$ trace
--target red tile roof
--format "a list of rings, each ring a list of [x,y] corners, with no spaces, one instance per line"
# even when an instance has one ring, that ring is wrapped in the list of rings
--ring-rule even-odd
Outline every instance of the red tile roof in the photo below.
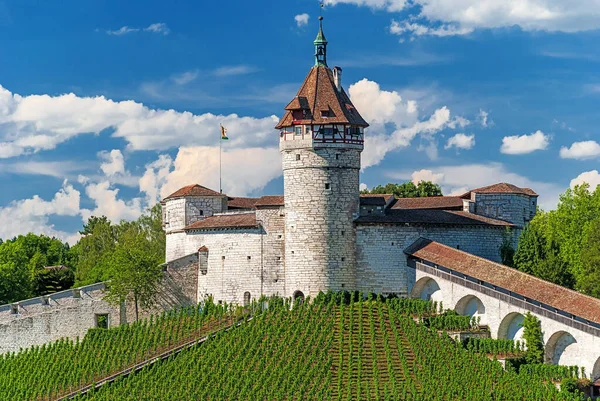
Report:
[[[462,211],[455,211],[432,209],[388,209],[385,215],[363,215],[354,221],[358,224],[402,224],[459,225],[482,226],[513,227],[511,223],[501,220],[494,219]]]
[[[328,67],[322,66],[314,66],[310,71],[305,79],[296,96],[285,108],[286,112],[275,128],[278,129],[294,125],[294,110],[298,113],[302,114],[302,121],[296,121],[296,123],[307,124],[349,124],[367,127],[368,123],[362,118],[343,89],[338,91],[334,82],[333,73]],[[327,111],[327,117],[321,115],[323,111]]]
[[[225,195],[202,186],[197,184],[192,184],[194,185],[189,185],[181,188],[165,198],[164,200],[181,197],[190,196],[225,196]]]
[[[434,197],[403,198],[397,199],[391,209],[430,209],[453,210],[462,210],[463,206],[463,202],[461,198],[456,196],[438,196]]]
[[[539,302],[589,321],[600,323],[600,300],[540,279],[517,270],[427,239],[421,238],[404,251],[412,256],[458,272]]]
[[[231,209],[253,209],[256,202],[259,198],[234,197],[236,198],[228,198],[228,208]]]
[[[532,196],[537,196],[539,195],[529,188],[521,188],[509,183],[499,183],[492,185],[472,190],[471,190],[461,196],[461,198],[465,199],[469,199],[471,197],[471,193],[492,194],[498,193],[519,194],[527,195]]]
[[[254,212],[251,213],[243,213],[231,214],[215,215],[193,223],[185,227],[185,230],[202,229],[229,228],[254,228],[259,226],[256,220],[256,216]]]
[[[256,201],[255,206],[255,207],[280,206],[284,206],[284,196],[282,195],[275,195],[273,196],[263,196]]]

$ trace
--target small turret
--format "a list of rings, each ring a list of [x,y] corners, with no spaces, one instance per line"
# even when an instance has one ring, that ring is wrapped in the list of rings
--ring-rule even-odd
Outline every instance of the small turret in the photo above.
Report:
[[[315,48],[315,66],[323,66],[327,67],[326,57],[327,47],[328,43],[323,32],[322,25],[323,18],[321,15],[319,18],[320,28],[316,38],[314,42]]]

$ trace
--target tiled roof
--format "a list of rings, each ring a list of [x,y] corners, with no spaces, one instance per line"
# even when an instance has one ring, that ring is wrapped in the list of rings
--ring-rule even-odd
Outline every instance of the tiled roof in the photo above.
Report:
[[[387,205],[394,196],[393,194],[360,194],[360,205],[377,206],[382,206]]]
[[[368,123],[361,117],[359,113],[353,105],[343,88],[338,91],[334,82],[333,73],[328,67],[322,66],[314,66],[310,71],[305,79],[296,96],[285,108],[286,112],[275,128],[278,129],[285,127],[292,126],[294,122],[293,114],[293,110],[304,111],[303,121],[296,123],[309,124],[349,124],[367,127]],[[322,111],[327,111],[328,117],[322,117]]]
[[[185,230],[200,229],[230,228],[251,228],[258,227],[255,212],[245,213],[230,214],[216,215],[200,220],[185,227]]]
[[[263,196],[256,201],[255,206],[256,207],[277,206],[284,206],[284,196],[282,195],[275,195],[273,196]]]
[[[412,256],[458,272],[537,301],[576,316],[600,324],[600,300],[540,279],[517,270],[429,240],[421,238],[404,251]]]
[[[453,210],[462,210],[463,206],[463,202],[460,197],[452,196],[438,196],[434,197],[404,198],[397,199],[392,207],[394,209],[430,209]]]
[[[432,209],[388,209],[385,215],[363,215],[354,221],[358,224],[429,224],[460,225],[483,226],[488,226],[509,227],[514,226],[510,223],[505,221],[490,218],[462,211],[452,211]]]
[[[520,194],[532,196],[537,196],[539,195],[529,188],[521,188],[509,183],[499,183],[492,185],[472,190],[471,190],[461,196],[461,198],[466,199],[471,198],[471,193],[492,194],[498,194],[502,193],[513,194]]]
[[[192,184],[194,185],[189,185],[181,188],[165,198],[164,200],[181,197],[190,196],[225,196],[225,195],[202,186],[197,184]]]
[[[232,197],[228,198],[228,208],[231,209],[253,209],[256,202],[259,198],[253,198],[239,197],[231,198]]]

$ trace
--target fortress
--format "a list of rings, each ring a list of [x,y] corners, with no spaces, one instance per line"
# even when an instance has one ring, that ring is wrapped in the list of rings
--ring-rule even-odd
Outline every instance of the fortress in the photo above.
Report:
[[[421,236],[494,261],[500,261],[500,246],[507,227],[511,229],[514,242],[523,226],[535,215],[538,195],[530,189],[507,184],[498,184],[470,191],[461,196],[408,199],[397,199],[392,195],[359,195],[360,156],[364,146],[364,131],[368,126],[342,87],[342,71],[339,67],[329,68],[327,62],[327,42],[321,26],[315,41],[315,62],[296,95],[285,108],[285,112],[278,125],[284,182],[284,195],[257,198],[234,198],[198,185],[185,186],[163,200],[164,226],[167,236],[166,262],[170,265],[180,265],[184,260],[198,266],[197,288],[190,290],[190,298],[199,301],[209,294],[222,301],[244,304],[262,295],[305,296],[328,290],[358,290],[407,296],[412,286],[404,250]]]
[[[321,26],[315,42],[315,63],[278,124],[284,183],[284,195],[237,199],[199,185],[188,185],[162,200],[166,247],[165,274],[159,304],[151,313],[181,305],[198,303],[209,295],[218,301],[245,304],[263,295],[278,295],[298,299],[329,290],[355,290],[436,300],[459,314],[477,316],[493,338],[522,339],[524,314],[531,313],[539,318],[542,326],[546,363],[583,366],[590,379],[600,381],[600,300],[542,280],[501,264],[500,248],[505,237],[516,247],[519,234],[536,213],[537,195],[533,190],[503,183],[471,190],[459,196],[396,199],[393,195],[361,195],[359,191],[360,158],[367,124],[342,88],[342,69],[327,66],[327,43]],[[99,284],[0,306],[0,354],[68,337],[84,336],[90,327],[109,327],[130,322],[133,317],[130,305],[112,306],[104,300],[104,284]]]

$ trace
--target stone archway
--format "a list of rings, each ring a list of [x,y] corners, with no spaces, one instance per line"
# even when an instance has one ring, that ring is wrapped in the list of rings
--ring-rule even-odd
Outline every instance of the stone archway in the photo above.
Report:
[[[558,331],[553,334],[547,341],[544,352],[544,358],[546,363],[566,365],[577,365],[577,359],[573,360],[573,356],[576,355],[579,347],[575,338],[569,333],[565,331]]]
[[[486,324],[485,317],[486,311],[485,307],[483,303],[477,296],[473,295],[466,295],[459,300],[456,304],[454,309],[458,314],[467,316],[476,317],[480,317],[481,321],[481,324]]]
[[[305,298],[305,297],[302,291],[298,290],[293,293],[293,299],[295,304],[296,302],[300,304],[304,302]]]
[[[249,306],[251,302],[251,293],[247,291],[246,291],[243,296],[243,306]]]
[[[411,291],[411,298],[418,298],[426,300],[441,301],[442,299],[441,294],[441,290],[438,283],[434,279],[430,277],[422,277],[416,282]]]
[[[592,381],[594,381],[600,379],[600,356],[596,361],[594,365],[593,369],[591,373],[591,377]]]
[[[520,313],[516,312],[511,312],[503,318],[499,326],[497,338],[504,339],[523,340],[522,338],[523,330],[522,323],[524,319],[524,315]]]

